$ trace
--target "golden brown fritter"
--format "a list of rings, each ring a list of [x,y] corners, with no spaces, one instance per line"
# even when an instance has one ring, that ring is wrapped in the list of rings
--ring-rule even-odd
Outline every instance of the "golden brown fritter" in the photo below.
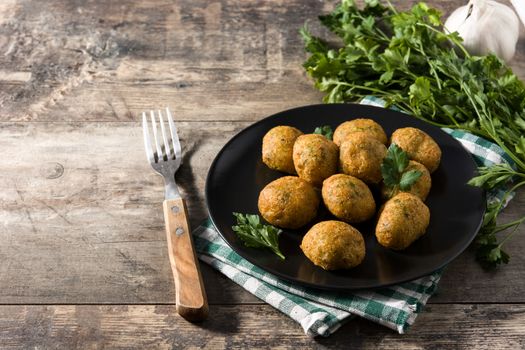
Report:
[[[383,183],[381,190],[382,195],[383,199],[388,199],[394,196],[400,192],[407,192],[413,194],[417,196],[423,201],[425,201],[428,195],[431,188],[431,176],[427,168],[422,164],[412,160],[410,160],[408,165],[406,171],[416,170],[421,172],[422,174],[415,183],[411,185],[410,189],[407,191],[402,191],[398,189],[393,189],[386,187]]]
[[[410,127],[395,130],[391,137],[391,143],[394,143],[408,153],[409,158],[422,164],[432,173],[438,168],[441,158],[441,151],[437,143],[426,133],[419,129]]]
[[[379,243],[384,246],[396,250],[401,250],[406,248],[425,233],[430,221],[430,212],[427,206],[422,202],[420,198],[412,194],[404,192],[401,192],[386,202],[379,216],[376,228],[376,237]]]
[[[338,164],[338,148],[334,143],[323,136],[318,134],[306,134],[298,137],[293,147],[293,160],[298,176],[316,186],[320,186],[325,179],[337,172]]]
[[[365,243],[362,235],[357,229],[346,223],[339,221],[323,221],[313,226],[305,235],[300,246],[307,258],[312,261],[315,265],[319,266],[326,270],[347,269],[357,266],[362,262],[365,256]]]
[[[296,174],[295,168],[293,162],[293,146],[297,138],[298,137],[303,134],[300,130],[290,126],[277,126],[268,131],[263,138],[262,149],[262,160],[269,168],[291,174]]]
[[[366,184],[358,178],[349,175],[341,174],[337,174],[330,177],[323,182],[322,192],[322,196],[324,203],[327,208],[333,215],[342,220],[351,223],[357,223],[365,221],[371,218],[375,213],[376,205],[372,193]]]
[[[350,134],[354,134],[356,133],[363,134],[375,139],[384,144],[388,143],[387,142],[387,137],[385,132],[383,128],[378,123],[371,119],[358,118],[353,120],[347,121],[339,125],[334,132],[333,139],[334,143],[339,146],[343,143]]]
[[[381,164],[386,155],[387,151],[386,146],[377,140],[363,134],[358,133],[354,134],[350,134],[342,144],[340,148],[340,168],[343,173],[349,175],[356,177],[368,184],[378,184],[382,179],[381,168]]]
[[[260,192],[258,202],[258,208],[263,218],[268,222],[273,225],[284,228],[295,229],[304,226],[316,216],[320,200],[316,191],[312,185],[304,180],[294,176],[285,176],[271,182]]]

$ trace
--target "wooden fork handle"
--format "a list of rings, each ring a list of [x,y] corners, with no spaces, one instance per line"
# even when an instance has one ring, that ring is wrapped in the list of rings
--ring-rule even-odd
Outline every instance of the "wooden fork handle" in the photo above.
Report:
[[[175,281],[176,299],[176,307],[178,314],[190,321],[200,321],[205,319],[208,314],[208,303],[198,262],[193,244],[192,237],[187,219],[187,210],[183,199],[172,199],[164,201],[163,205],[170,261]]]

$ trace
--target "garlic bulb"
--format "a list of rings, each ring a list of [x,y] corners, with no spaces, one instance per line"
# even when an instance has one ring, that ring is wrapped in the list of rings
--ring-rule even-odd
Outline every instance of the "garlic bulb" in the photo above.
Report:
[[[450,32],[457,31],[464,41],[463,44],[468,51],[474,55],[484,55],[489,53],[493,53],[507,62],[511,60],[514,55],[519,34],[519,19],[513,10],[507,6],[492,0],[470,0],[467,5],[459,8],[454,11],[445,22],[445,29]]]
[[[525,25],[525,2],[522,1],[524,0],[510,0],[511,4],[513,5],[515,10],[520,18],[523,24]]]

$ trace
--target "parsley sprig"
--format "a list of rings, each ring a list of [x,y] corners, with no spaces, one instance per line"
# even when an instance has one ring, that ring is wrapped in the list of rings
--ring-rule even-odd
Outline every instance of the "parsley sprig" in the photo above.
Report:
[[[341,39],[340,44],[335,45],[312,35],[306,26],[300,30],[309,56],[304,64],[307,73],[314,79],[316,88],[326,93],[324,100],[328,103],[338,103],[358,100],[365,96],[372,95],[386,100],[387,106],[395,106],[401,110],[437,126],[465,130],[497,143],[516,164],[515,170],[496,166],[480,169],[480,175],[470,183],[490,190],[502,187],[510,179],[517,181],[514,190],[525,185],[525,140],[525,86],[505,63],[494,55],[471,56],[461,44],[462,40],[457,33],[444,33],[440,12],[422,3],[417,4],[407,11],[397,11],[388,0],[384,6],[379,0],[365,0],[363,9],[358,7],[353,0],[342,0],[332,13],[318,17],[322,24]],[[487,212],[485,221],[477,241],[479,260],[489,267],[508,262],[508,255],[501,249],[525,218],[502,225],[496,225],[496,219],[503,205],[494,204]],[[496,235],[506,230],[511,230],[504,238]]]
[[[514,235],[517,229],[525,220],[525,216],[513,221],[503,224],[498,224],[496,219],[498,214],[500,213],[510,194],[520,187],[525,185],[525,174],[519,172],[514,169],[507,163],[493,165],[492,167],[480,167],[478,176],[470,180],[469,184],[487,189],[504,187],[508,187],[501,200],[492,202],[488,204],[481,229],[476,239],[476,243],[478,247],[476,254],[478,260],[485,268],[492,268],[498,265],[508,263],[510,257],[502,248],[505,243]],[[510,230],[499,242],[496,234],[510,229]],[[515,184],[511,186],[506,185],[513,179],[517,180]]]
[[[325,136],[327,139],[332,140],[333,138],[333,131],[330,125],[323,125],[325,126],[317,127],[316,127],[313,133],[315,134],[319,134]]]
[[[274,252],[279,257],[284,260],[285,258],[279,248],[278,238],[282,231],[279,229],[271,225],[263,224],[260,219],[259,215],[251,214],[233,213],[238,223],[231,228],[244,243],[247,247],[260,248],[268,248]]]
[[[389,198],[399,190],[404,191],[409,191],[412,185],[419,179],[422,174],[419,170],[407,170],[409,163],[409,158],[406,152],[404,151],[393,142],[389,147],[386,155],[381,165],[381,171],[384,183],[390,191]]]

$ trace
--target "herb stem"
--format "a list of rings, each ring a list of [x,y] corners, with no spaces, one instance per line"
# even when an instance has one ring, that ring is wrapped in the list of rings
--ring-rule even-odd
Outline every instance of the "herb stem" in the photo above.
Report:
[[[390,10],[395,14],[397,15],[398,13],[394,6],[392,4],[390,0],[386,0],[387,5],[388,5]]]
[[[499,225],[498,225],[494,231],[494,233],[497,233],[505,230],[509,228],[514,226],[519,225],[524,221],[525,221],[525,216],[521,217],[521,218],[505,224]]]
[[[514,226],[513,230],[508,234],[506,235],[502,241],[498,244],[498,248],[502,249],[501,248],[505,243],[508,240],[513,236],[519,227],[525,220],[525,216],[520,219],[513,222],[512,223],[513,225],[507,227],[509,227]]]
[[[347,86],[351,88],[350,90],[352,91],[354,89],[360,89],[368,91],[373,92],[381,96],[384,96],[388,95],[384,90],[376,89],[378,88],[373,88],[361,85],[357,85],[343,82],[338,82],[335,84],[342,86]],[[367,96],[365,95],[360,95],[363,96]]]
[[[285,257],[279,249],[271,248],[271,249],[277,256],[283,260],[285,260]]]
[[[449,36],[449,38],[462,52],[465,56],[465,57],[470,58],[471,56],[469,52],[466,49],[461,43],[462,42],[457,41],[454,36]],[[429,25],[425,23],[416,23],[417,26],[421,26],[426,28],[438,34],[443,35],[444,33]]]

